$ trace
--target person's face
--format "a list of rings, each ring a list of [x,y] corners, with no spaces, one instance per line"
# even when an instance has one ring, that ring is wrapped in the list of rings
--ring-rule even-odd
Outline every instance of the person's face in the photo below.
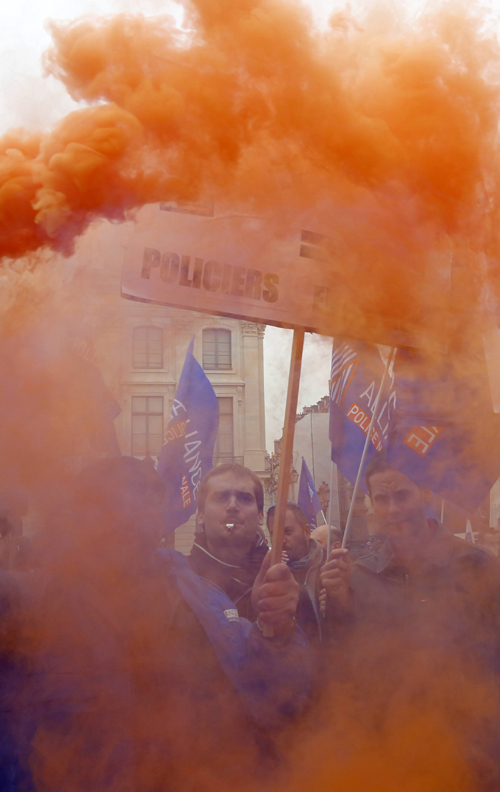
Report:
[[[283,549],[287,554],[290,561],[294,561],[304,557],[307,553],[309,548],[310,526],[302,527],[298,521],[293,511],[287,509],[285,521]]]
[[[316,540],[320,545],[325,552],[327,550],[328,540],[328,526],[324,525],[316,528],[311,534],[312,538]]]
[[[381,472],[373,474],[369,479],[371,500],[373,508],[380,522],[381,530],[395,538],[403,538],[418,535],[427,524],[425,510],[425,498],[424,491],[406,476],[398,471],[391,469],[387,469]]]
[[[213,476],[208,482],[207,494],[203,510],[199,512],[198,523],[204,528],[208,543],[216,546],[222,544],[241,545],[251,545],[259,528],[263,521],[263,512],[259,510],[256,499],[254,483],[250,477],[245,475],[239,475],[229,472],[224,474]],[[225,526],[233,523],[233,529],[229,532]]]

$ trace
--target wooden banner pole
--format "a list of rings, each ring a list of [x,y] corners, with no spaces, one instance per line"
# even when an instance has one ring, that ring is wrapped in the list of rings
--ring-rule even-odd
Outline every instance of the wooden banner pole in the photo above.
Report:
[[[271,566],[280,563],[282,554],[285,521],[290,479],[296,418],[301,367],[305,333],[303,329],[294,329],[288,386],[284,425],[277,492],[271,551]],[[264,625],[263,633],[267,637],[272,637],[274,633],[272,626]]]

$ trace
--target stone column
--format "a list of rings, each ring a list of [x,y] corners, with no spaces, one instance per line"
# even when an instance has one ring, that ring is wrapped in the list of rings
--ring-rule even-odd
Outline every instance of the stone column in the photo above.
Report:
[[[255,471],[264,471],[266,454],[265,443],[264,371],[263,366],[263,339],[266,325],[243,321],[241,325],[243,356],[244,402],[244,465]]]

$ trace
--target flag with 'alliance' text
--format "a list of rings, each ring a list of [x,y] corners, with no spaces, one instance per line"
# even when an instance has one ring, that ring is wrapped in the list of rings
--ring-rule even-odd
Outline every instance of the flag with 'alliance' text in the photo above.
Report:
[[[339,470],[351,483],[355,482],[377,395],[386,365],[377,346],[355,341],[339,341],[335,343],[333,351],[330,384],[330,438],[332,445],[331,455]],[[391,414],[395,404],[395,396],[392,380],[388,377],[378,405],[364,468],[376,452],[386,448]],[[363,472],[360,482],[361,489],[366,492],[366,485]]]
[[[200,481],[213,466],[213,454],[219,423],[219,410],[218,401],[211,384],[202,368],[193,355],[194,337],[189,344],[174,400],[165,436],[165,440],[158,461],[158,473],[166,487],[166,495],[164,505],[164,532],[168,533],[186,522],[196,512]]]
[[[493,412],[484,354],[472,338],[462,342],[463,348],[450,353],[431,357],[417,350],[397,350],[394,367],[397,395],[396,409],[392,412],[386,461],[414,481],[450,502],[472,512],[480,506],[500,474],[500,416]]]

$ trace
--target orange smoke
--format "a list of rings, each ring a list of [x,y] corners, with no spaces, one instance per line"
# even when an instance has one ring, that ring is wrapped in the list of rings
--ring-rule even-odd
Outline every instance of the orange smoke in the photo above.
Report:
[[[68,115],[47,135],[11,130],[0,139],[0,257],[18,258],[51,250],[71,254],[75,240],[98,217],[120,222],[147,202],[194,200],[208,193],[219,201],[273,214],[278,236],[309,211],[332,241],[328,266],[334,291],[340,278],[353,298],[349,310],[362,335],[369,315],[391,324],[452,307],[459,313],[479,305],[485,284],[500,293],[495,277],[500,260],[497,228],[500,171],[497,151],[500,49],[477,12],[460,7],[430,12],[411,26],[386,10],[356,17],[347,11],[333,16],[328,32],[317,32],[307,11],[296,3],[276,0],[194,0],[188,7],[188,31],[178,32],[169,18],[119,17],[51,26],[54,44],[46,59],[47,69],[64,83],[73,98],[89,106]],[[490,714],[483,686],[429,666],[415,670],[403,701],[384,666],[377,691],[331,686],[314,727],[290,738],[283,751],[296,775],[285,789],[365,789],[469,792],[473,785],[454,725],[457,711],[453,697],[463,703],[462,719],[474,724]],[[99,392],[66,347],[71,306],[43,312],[39,325],[28,313],[40,305],[28,289],[14,305],[1,331],[16,338],[0,351],[3,372],[16,373],[0,398],[5,427],[0,470],[16,469],[24,486],[42,490],[51,507],[68,486],[71,471],[61,471],[60,456],[85,455],[88,436],[100,430]],[[108,577],[106,567],[95,590],[110,600],[110,612],[132,624],[130,643],[148,657],[147,671],[155,672],[155,643],[163,631],[162,595],[132,587],[128,577]],[[38,789],[78,789],[92,787],[95,756],[80,761],[80,743],[63,742],[49,731],[36,735]],[[225,742],[235,739],[225,725],[220,734],[207,734],[201,771],[183,754],[180,768],[191,783],[194,771],[207,774],[200,789],[241,789],[254,783],[249,774],[226,762]],[[179,710],[168,711],[154,701],[120,725],[145,741],[168,735],[176,746]],[[58,628],[81,650],[77,627],[64,623],[64,589],[56,590],[50,608],[39,617],[42,642],[57,644]],[[433,252],[453,251],[457,267],[439,294],[429,294],[425,277]],[[144,790],[166,785],[163,763],[144,755]],[[70,589],[73,573],[88,574],[77,552],[62,561]],[[97,724],[93,712],[78,735],[83,747]],[[95,544],[85,536],[77,550],[99,559]],[[115,713],[98,726],[119,728]],[[100,249],[100,266],[110,264]],[[105,748],[115,749],[114,734]],[[422,688],[431,691],[422,702]]]
[[[327,196],[329,205],[318,211],[327,232],[333,232],[331,271],[334,285],[341,274],[355,300],[361,325],[364,312],[387,314],[392,322],[437,308],[422,284],[431,251],[453,250],[459,264],[468,253],[466,298],[478,301],[486,276],[475,254],[487,253],[494,273],[497,257],[499,91],[496,78],[500,64],[500,48],[479,14],[458,6],[427,14],[411,26],[385,11],[356,18],[347,12],[335,15],[326,34],[314,29],[309,12],[297,4],[267,0],[240,2],[197,0],[188,5],[189,31],[180,33],[169,18],[126,17],[50,25],[55,44],[46,57],[47,70],[61,79],[74,99],[93,105],[70,114],[48,135],[31,136],[12,130],[0,142],[0,256],[17,257],[46,247],[70,253],[75,239],[95,217],[123,220],[127,212],[148,202],[191,199],[206,193],[275,213],[278,228],[289,225],[298,211],[317,206]],[[440,297],[443,309],[449,306],[449,286]],[[460,294],[453,301],[460,309]]]

